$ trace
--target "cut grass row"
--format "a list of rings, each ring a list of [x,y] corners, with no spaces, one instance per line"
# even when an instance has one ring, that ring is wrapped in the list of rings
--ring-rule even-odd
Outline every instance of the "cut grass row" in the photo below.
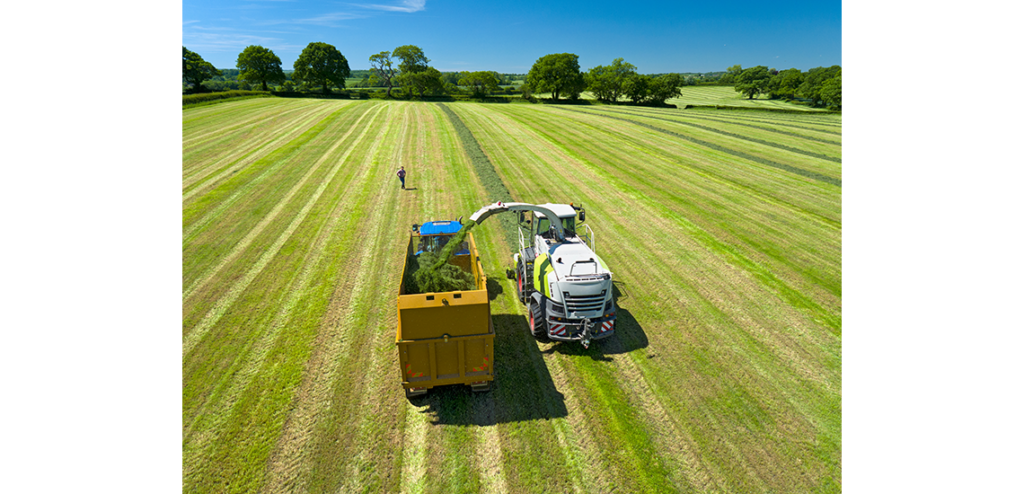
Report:
[[[695,132],[679,132],[636,120],[610,115],[605,112],[605,117],[635,124],[675,137],[689,141],[703,147],[730,154],[738,158],[758,163],[833,185],[841,186],[841,179],[812,170],[792,165],[764,157],[765,156],[773,156],[778,153],[770,150],[754,153],[754,146],[745,146],[737,144],[727,147],[717,143],[715,137],[705,138],[694,137]],[[736,137],[751,143],[755,143],[778,149],[783,149],[815,158],[829,158],[820,154],[803,151],[785,146],[735,134],[712,128],[690,124],[710,132],[731,137]],[[572,109],[566,109],[566,111],[583,111]],[[740,147],[746,149],[741,151]]]
[[[337,220],[352,218],[338,210],[327,225],[319,214],[300,217],[300,211],[290,211],[301,225],[276,252],[268,266],[245,288],[244,292],[201,340],[193,354],[186,353],[184,408],[188,425],[192,420],[214,421],[196,423],[186,438],[185,457],[186,486],[192,481],[207,490],[220,484],[220,479],[232,483],[230,491],[251,492],[259,483],[260,477],[249,474],[254,461],[267,456],[276,432],[281,428],[291,394],[304,376],[304,363],[308,360],[316,332],[321,329],[317,323],[346,263],[343,249],[338,248],[355,225],[350,223],[338,225]],[[316,198],[316,209],[342,207],[347,181],[352,179],[351,174],[336,174],[333,179],[326,179],[321,184],[331,184],[330,192]],[[200,400],[213,410],[198,410],[190,417],[191,404]],[[306,239],[320,239],[312,244]],[[374,128],[368,125],[363,132]],[[222,396],[219,390],[229,391]]]
[[[330,111],[309,125],[319,129],[271,173],[266,163],[240,181],[225,180],[183,203],[186,209],[217,189],[259,191],[224,206],[228,193],[197,207],[187,228],[207,218],[183,243],[185,279],[199,280],[224,261],[223,269],[184,303],[183,334],[196,330],[197,314],[207,313],[263,254],[271,258],[183,359],[183,444],[186,491],[427,491],[558,492],[695,490],[700,491],[809,491],[839,480],[839,338],[814,316],[838,317],[838,188],[758,167],[644,127],[626,128],[611,118],[522,105],[431,104],[363,101],[325,121]],[[466,215],[492,200],[498,183],[515,199],[532,202],[584,200],[598,237],[598,251],[615,270],[620,304],[619,335],[586,351],[577,346],[535,342],[526,329],[524,311],[504,273],[512,254],[501,222],[486,222],[473,231],[494,292],[496,379],[493,391],[477,396],[462,388],[437,388],[420,401],[402,398],[394,342],[394,299],[410,223]],[[215,134],[231,121],[202,107],[210,121],[195,117],[184,137]],[[787,286],[820,308],[801,307],[779,294]],[[410,191],[398,191],[394,170],[404,164]],[[241,120],[252,115],[231,108],[246,102],[218,104]],[[248,141],[240,140],[230,152],[253,152]],[[471,156],[486,158],[498,182]],[[259,234],[249,234],[281,204]],[[201,261],[188,259],[219,248]],[[234,251],[248,235],[250,246]],[[765,270],[775,281],[756,276]]]
[[[816,134],[822,131],[810,132],[796,132],[784,129],[780,124],[759,125],[741,122],[727,117],[719,118],[708,117],[704,114],[689,112],[683,112],[675,110],[651,109],[636,111],[611,109],[607,111],[626,116],[643,117],[658,120],[693,125],[699,128],[717,128],[694,124],[694,122],[701,121],[717,124],[723,124],[728,127],[718,127],[718,131],[730,127],[747,127],[743,129],[736,129],[743,132],[750,133],[747,137],[758,135],[768,137],[779,138],[778,134],[797,138],[803,141],[814,141],[835,146],[841,146],[841,142],[834,138],[826,138]],[[793,149],[788,146],[784,146],[783,149]],[[798,127],[806,130],[811,128],[805,127]],[[772,140],[771,144],[780,144]],[[756,129],[753,134],[749,129]],[[807,152],[802,149],[796,152]],[[840,133],[831,133],[836,136]]]
[[[686,196],[691,185],[684,182],[657,183],[639,194],[630,194],[636,180],[608,180],[600,171],[616,168],[615,163],[621,163],[623,171],[635,169],[638,176],[646,174],[664,177],[663,173],[652,173],[644,164],[621,152],[613,158],[603,159],[601,163],[580,158],[611,139],[607,136],[597,135],[590,129],[572,136],[572,129],[580,127],[578,121],[564,121],[557,130],[552,130],[548,136],[529,135],[545,125],[527,119],[525,115],[517,115],[526,123],[520,124],[494,116],[494,112],[481,110],[479,122],[471,126],[480,137],[485,149],[493,149],[492,156],[502,172],[507,172],[514,196],[520,193],[545,198],[555,194],[572,197],[590,197],[591,222],[599,226],[599,244],[611,249],[640,244],[633,259],[621,257],[605,250],[602,255],[610,265],[616,266],[617,279],[631,285],[635,283],[658,295],[641,309],[633,308],[633,299],[619,305],[634,314],[643,314],[652,325],[641,323],[647,337],[653,339],[651,327],[657,330],[665,326],[680,328],[695,316],[705,318],[719,314],[700,326],[686,329],[695,337],[705,330],[709,333],[708,351],[716,352],[724,339],[735,342],[726,348],[742,343],[744,358],[728,359],[724,366],[728,371],[709,372],[704,376],[694,376],[684,368],[679,372],[649,371],[650,380],[664,380],[664,388],[669,396],[660,400],[665,408],[686,416],[686,409],[675,404],[692,404],[697,411],[709,408],[690,396],[679,396],[671,390],[679,384],[669,376],[686,376],[708,382],[693,391],[709,389],[721,377],[758,363],[778,374],[763,376],[752,384],[731,386],[734,391],[723,390],[725,397],[738,396],[714,404],[720,413],[705,414],[689,425],[697,427],[691,440],[708,448],[715,446],[704,438],[710,437],[720,440],[726,431],[700,432],[716,422],[716,417],[725,416],[738,405],[757,411],[759,402],[746,397],[755,396],[747,389],[772,389],[776,379],[816,380],[820,378],[816,369],[831,360],[831,381],[837,380],[838,341],[830,337],[827,328],[802,314],[772,292],[771,287],[760,287],[749,278],[741,284],[739,280],[720,281],[715,288],[706,267],[717,265],[727,268],[721,274],[730,274],[736,261],[726,256],[724,264],[716,245],[705,246],[695,245],[681,247],[674,242],[691,238],[694,229],[672,232],[671,222],[650,230],[635,226],[651,224],[653,217],[672,218],[671,206],[665,208],[666,195]],[[759,339],[749,337],[746,333],[749,322],[734,317],[749,319],[751,313],[761,313],[761,325],[772,321],[771,327],[778,327],[780,319],[791,319],[801,325],[816,328],[812,342],[805,342],[786,334],[761,333],[759,337],[773,340],[770,345]],[[760,475],[734,471],[724,477],[747,480],[733,485],[733,489],[763,488],[757,479],[772,479],[776,482],[790,482],[800,479],[792,473],[781,477],[765,472]],[[720,299],[725,294],[733,293],[743,284],[753,293],[731,303]],[[713,258],[694,264],[684,262],[705,249],[715,254]],[[657,360],[673,367],[694,359],[681,355]],[[685,348],[695,342],[670,341],[661,343],[658,348]],[[746,428],[761,422],[739,415],[734,421]],[[697,294],[677,293],[673,296],[666,293],[689,287],[701,287]],[[838,439],[838,419],[829,420],[831,438]],[[545,146],[537,144],[565,135],[565,140],[554,146]],[[635,279],[622,272],[630,265],[640,266]],[[605,189],[579,194],[566,191],[577,187]],[[771,402],[787,403],[786,395],[781,391],[773,395]],[[722,468],[735,465],[728,455],[718,461]],[[649,359],[637,355],[634,362],[650,367]],[[506,136],[523,135],[520,143],[508,143]],[[695,269],[698,276],[679,279],[678,275]],[[833,268],[837,267],[837,247],[833,247],[831,263]],[[750,467],[756,472],[760,469],[771,470],[772,463]],[[775,440],[767,443],[789,447],[792,442]],[[790,458],[781,464],[800,465],[799,458]],[[691,306],[684,301],[706,299],[703,304]],[[514,114],[519,108],[502,108],[500,112]],[[593,181],[582,181],[574,177],[597,176]],[[631,207],[623,210],[614,205],[629,202]],[[800,404],[797,400],[785,413],[790,414]],[[527,164],[535,166],[533,173],[524,173]],[[825,406],[826,412],[838,416],[838,411]],[[602,206],[595,208],[594,198],[600,197]],[[803,423],[805,427],[820,417],[812,417]],[[701,457],[712,459],[723,455],[708,455],[706,451]],[[677,301],[683,301],[687,310],[679,310]],[[463,104],[458,108],[471,111],[472,106]],[[829,234],[826,229],[825,235],[838,241],[835,233]],[[595,210],[607,211],[611,214],[596,215]],[[632,233],[621,234],[621,229],[634,229]],[[715,210],[697,216],[714,216]],[[806,397],[787,393],[800,401]],[[757,443],[743,441],[749,449]],[[788,368],[787,362],[803,363]],[[809,351],[816,356],[807,363]],[[674,330],[657,338],[675,335]],[[815,221],[803,227],[815,228]],[[667,189],[669,193],[658,193],[658,189]],[[833,461],[838,450],[831,450]],[[782,215],[788,211],[781,210],[774,213]],[[589,161],[591,166],[580,169]],[[722,305],[731,309],[723,312]],[[740,448],[735,451],[741,454],[744,449]],[[791,361],[782,357],[795,357]],[[780,318],[779,312],[788,316]],[[838,204],[837,196],[832,199]],[[838,275],[837,269],[831,275]],[[754,306],[745,309],[743,305]]]

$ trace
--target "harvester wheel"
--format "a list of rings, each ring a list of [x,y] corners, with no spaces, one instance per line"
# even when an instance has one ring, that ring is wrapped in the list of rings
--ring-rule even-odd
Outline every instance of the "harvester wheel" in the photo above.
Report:
[[[542,338],[547,336],[547,332],[546,323],[541,312],[541,309],[537,303],[531,300],[529,307],[529,320],[531,333],[537,338]]]

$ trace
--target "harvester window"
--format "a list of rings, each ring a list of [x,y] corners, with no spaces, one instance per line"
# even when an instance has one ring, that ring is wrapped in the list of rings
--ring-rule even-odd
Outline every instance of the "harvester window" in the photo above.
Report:
[[[538,234],[545,238],[554,238],[554,235],[550,227],[550,223],[546,216],[542,216],[536,221]],[[566,237],[571,237],[575,236],[575,217],[571,217],[567,218],[560,218]]]

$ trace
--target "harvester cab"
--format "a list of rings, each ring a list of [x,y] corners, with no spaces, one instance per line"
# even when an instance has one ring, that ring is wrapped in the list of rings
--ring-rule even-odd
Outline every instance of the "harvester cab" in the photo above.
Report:
[[[513,257],[514,269],[507,270],[506,275],[515,281],[519,300],[528,306],[530,329],[533,335],[557,341],[580,341],[586,348],[594,340],[606,338],[614,333],[616,307],[613,299],[612,274],[595,252],[594,232],[588,225],[584,225],[585,210],[572,204],[549,204],[503,203],[499,202],[482,208],[470,218],[478,222],[497,212],[519,211],[519,250]]]

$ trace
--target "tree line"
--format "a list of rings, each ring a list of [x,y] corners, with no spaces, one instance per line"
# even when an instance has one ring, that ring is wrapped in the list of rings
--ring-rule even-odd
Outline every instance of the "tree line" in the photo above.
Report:
[[[721,77],[720,82],[734,84],[735,90],[750,99],[763,94],[770,99],[803,99],[816,106],[826,106],[830,108],[841,109],[841,67],[837,65],[829,67],[816,67],[803,72],[795,68],[780,71],[763,65],[744,69],[739,64],[728,68],[726,73]]]
[[[580,69],[577,55],[569,53],[549,54],[538,59],[527,74],[502,74],[492,71],[441,72],[431,66],[423,50],[416,45],[405,45],[369,56],[370,70],[351,71],[346,58],[332,45],[320,41],[308,44],[293,65],[293,70],[286,74],[279,58],[269,49],[255,45],[245,48],[236,59],[237,70],[219,70],[183,46],[183,85],[186,92],[204,91],[204,81],[225,82],[232,76],[243,85],[260,86],[265,92],[274,83],[279,91],[307,91],[318,88],[325,93],[346,88],[346,79],[354,76],[360,79],[352,86],[383,88],[389,98],[397,88],[407,97],[444,96],[467,92],[474,97],[484,97],[515,81],[524,80],[518,90],[524,98],[533,99],[537,93],[549,93],[552,100],[577,100],[588,90],[600,102],[617,102],[626,99],[636,104],[663,105],[668,99],[679,96],[681,86],[703,84],[733,84],[737,92],[752,98],[764,93],[770,98],[805,99],[816,105],[841,108],[841,67],[815,68],[805,73],[795,69],[780,71],[762,66],[745,69],[736,64],[724,72],[684,75],[675,73],[647,75],[637,73],[635,66],[618,57],[608,66],[599,65],[584,72]]]

